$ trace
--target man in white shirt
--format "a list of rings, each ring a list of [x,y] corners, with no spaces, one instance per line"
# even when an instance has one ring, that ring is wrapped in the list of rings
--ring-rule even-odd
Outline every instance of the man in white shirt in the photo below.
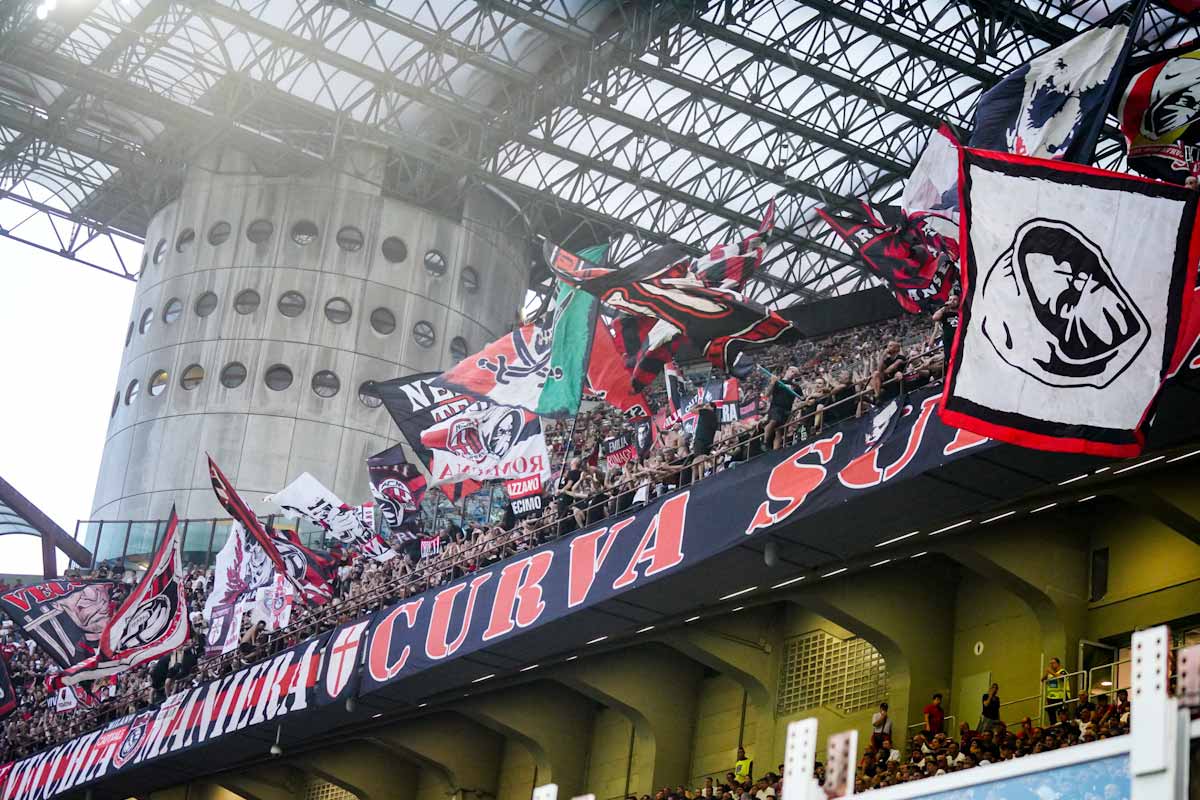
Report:
[[[881,702],[878,711],[873,714],[872,721],[872,739],[877,747],[881,746],[884,739],[892,737],[892,721],[889,716],[888,711],[889,706],[887,702]]]

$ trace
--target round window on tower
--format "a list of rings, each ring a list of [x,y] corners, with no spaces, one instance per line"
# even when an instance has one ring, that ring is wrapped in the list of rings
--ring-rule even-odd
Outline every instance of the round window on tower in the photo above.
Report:
[[[253,289],[247,289],[242,291],[235,297],[234,306],[236,312],[241,315],[247,315],[252,313],[259,307],[261,300],[259,293]]]
[[[276,304],[279,312],[286,317],[294,318],[300,315],[306,309],[306,299],[299,291],[290,290],[283,293]]]
[[[209,244],[213,246],[218,246],[224,243],[230,238],[232,231],[230,223],[226,221],[219,221],[210,228],[207,237]]]
[[[352,315],[352,308],[349,302],[343,298],[337,297],[331,299],[325,304],[324,311],[326,318],[331,322],[335,324],[343,324],[349,321]]]
[[[436,333],[431,323],[427,321],[423,320],[416,322],[412,330],[414,339],[421,347],[430,348],[436,343]]]
[[[364,241],[364,236],[362,231],[358,227],[348,225],[340,228],[336,235],[336,242],[340,249],[347,252],[357,252],[363,247]]]
[[[329,370],[321,370],[314,374],[311,381],[311,387],[314,393],[323,398],[332,398],[340,391],[340,381],[336,374]]]
[[[194,306],[194,310],[197,315],[202,318],[209,316],[216,308],[218,303],[218,299],[216,294],[210,291],[205,291],[197,300]]]
[[[182,301],[178,298],[171,298],[164,308],[162,316],[164,324],[170,325],[179,319],[182,314]]]
[[[424,261],[424,265],[427,272],[436,277],[440,277],[444,275],[447,269],[447,262],[445,257],[439,250],[430,250],[425,254]]]
[[[151,329],[154,316],[153,310],[148,308],[143,313],[140,319],[138,329],[140,334],[146,334]]]
[[[269,389],[276,391],[281,391],[285,390],[291,386],[293,381],[293,373],[287,366],[280,364],[275,364],[268,368],[264,376],[264,380]]]
[[[156,371],[151,375],[148,386],[148,391],[151,396],[156,397],[161,395],[165,390],[168,384],[169,376],[166,371],[161,369]]]
[[[136,398],[139,392],[139,383],[135,378],[129,383],[125,392],[125,397],[124,401],[127,406],[131,404]]]
[[[186,391],[190,391],[198,387],[203,381],[205,377],[205,370],[198,364],[192,364],[185,368],[181,376],[180,383],[181,388]]]
[[[307,220],[302,220],[295,223],[291,230],[291,238],[297,245],[306,246],[316,241],[319,236],[319,230],[314,222]]]
[[[175,249],[177,253],[182,253],[193,245],[196,237],[196,233],[194,229],[189,227],[181,231],[177,238],[175,245]]]
[[[247,376],[247,370],[244,364],[235,361],[227,364],[222,370],[220,376],[220,383],[226,388],[231,389],[239,387],[245,380]]]
[[[404,241],[397,237],[386,237],[381,245],[381,251],[384,258],[390,263],[401,263],[407,258],[407,247]]]
[[[153,261],[154,264],[161,264],[165,254],[167,246],[167,242],[165,238],[159,240],[154,250]]]
[[[273,234],[274,226],[270,220],[264,219],[256,219],[247,226],[246,233],[247,239],[256,245],[266,243]]]
[[[372,311],[370,317],[370,322],[372,329],[381,335],[389,335],[395,331],[396,327],[396,320],[395,316],[391,310],[380,306]]]
[[[450,345],[450,354],[455,361],[460,361],[466,358],[469,353],[469,347],[467,342],[462,336],[452,338]]]
[[[364,381],[360,386],[358,392],[358,397],[361,403],[366,407],[372,409],[379,408],[382,404],[382,399],[370,387],[372,381]]]
[[[460,283],[463,290],[469,294],[475,294],[479,290],[480,282],[480,277],[478,271],[474,268],[470,266],[465,266],[462,271],[460,277]]]

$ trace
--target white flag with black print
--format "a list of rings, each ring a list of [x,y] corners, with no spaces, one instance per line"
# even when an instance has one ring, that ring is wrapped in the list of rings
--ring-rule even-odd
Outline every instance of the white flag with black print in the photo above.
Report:
[[[943,422],[996,439],[1038,449],[1123,457],[1139,454],[1152,404],[1175,360],[1182,316],[1188,312],[1196,267],[1195,220],[1198,194],[1185,188],[1073,164],[964,148],[960,183],[963,233],[961,319],[946,382],[942,411]]]

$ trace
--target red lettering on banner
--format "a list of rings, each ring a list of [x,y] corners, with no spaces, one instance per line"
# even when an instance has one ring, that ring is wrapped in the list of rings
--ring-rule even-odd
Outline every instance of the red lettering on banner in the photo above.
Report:
[[[896,461],[881,470],[876,462],[880,448],[875,448],[857,457],[843,468],[838,474],[838,478],[845,487],[853,489],[864,489],[876,486],[891,479],[901,472],[913,459],[920,448],[926,430],[940,397],[932,396],[922,402],[919,415],[909,434],[904,452]],[[906,407],[904,413],[905,417],[912,412],[912,407]]]
[[[407,644],[402,648],[399,658],[389,662],[393,632],[397,617],[404,616],[407,628],[411,630],[415,625],[418,612],[425,598],[418,598],[395,608],[382,618],[372,634],[368,656],[368,669],[373,680],[382,684],[403,670],[412,648]]]
[[[619,532],[634,522],[636,518],[630,517],[615,524],[610,528],[604,527],[594,531],[578,535],[570,541],[570,557],[568,581],[568,607],[576,607],[585,601],[598,571],[602,567]],[[596,542],[608,532],[608,537],[597,555]]]
[[[569,272],[573,272],[580,260],[577,256],[560,248],[555,251],[555,267],[561,270]]]
[[[425,653],[430,659],[439,660],[448,657],[457,651],[465,640],[470,628],[479,588],[493,576],[490,571],[471,580],[465,611],[459,633],[452,643],[448,641],[450,622],[456,597],[467,585],[462,583],[438,592],[433,601],[426,640]]]
[[[766,493],[769,499],[760,504],[746,531],[747,535],[776,524],[791,516],[823,482],[827,475],[827,469],[823,465],[829,462],[843,437],[842,433],[836,433],[832,437],[811,443],[773,468],[767,480]],[[803,464],[799,461],[815,453],[818,457],[820,464]],[[785,502],[784,506],[776,512],[770,512],[771,501]]]
[[[525,628],[536,622],[545,609],[541,584],[551,565],[554,555],[553,551],[547,550],[506,565],[501,571],[496,591],[489,625],[481,639],[487,641],[511,632],[516,627]]]
[[[613,583],[613,589],[619,589],[633,583],[638,577],[637,566],[644,561],[650,563],[641,576],[648,577],[675,566],[685,560],[682,546],[685,529],[687,504],[690,497],[690,491],[686,491],[664,502],[652,519],[625,570]]]
[[[989,438],[961,429],[956,429],[956,434],[954,440],[949,443],[943,450],[943,455],[949,456],[953,454],[982,444],[991,440]]]

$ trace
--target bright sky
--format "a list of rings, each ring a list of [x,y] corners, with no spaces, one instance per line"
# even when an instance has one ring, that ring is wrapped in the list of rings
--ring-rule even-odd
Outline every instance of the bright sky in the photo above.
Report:
[[[0,366],[6,379],[5,391],[0,392],[0,475],[72,535],[77,521],[89,516],[135,284],[0,236]],[[0,536],[0,573],[41,574],[39,541],[29,536]]]

